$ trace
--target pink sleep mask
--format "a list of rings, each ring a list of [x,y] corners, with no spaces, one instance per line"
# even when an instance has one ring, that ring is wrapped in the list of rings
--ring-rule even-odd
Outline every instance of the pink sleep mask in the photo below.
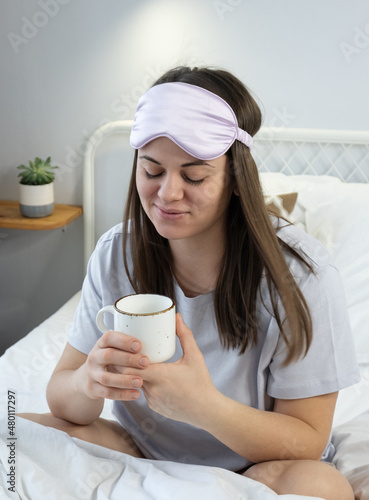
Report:
[[[226,153],[236,139],[252,149],[253,139],[249,134],[238,127],[237,119],[232,109],[225,100],[211,92],[198,86],[180,82],[171,82],[153,86],[140,98],[130,136],[130,143],[133,148],[139,149],[154,139],[161,137],[167,137],[189,154],[199,159],[206,160],[214,159]]]

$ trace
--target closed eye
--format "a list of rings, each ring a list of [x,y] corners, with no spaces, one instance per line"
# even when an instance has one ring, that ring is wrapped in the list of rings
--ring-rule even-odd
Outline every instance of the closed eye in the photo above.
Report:
[[[197,180],[190,179],[188,176],[184,175],[184,178],[186,182],[192,185],[197,185],[201,184],[204,180],[204,178]]]
[[[146,170],[144,170],[145,174],[148,179],[154,179],[159,177],[164,173],[162,172],[161,172],[157,174],[151,174]]]
[[[188,175],[183,174],[184,181],[192,185],[197,185],[201,184],[204,180],[204,178],[197,180],[192,179],[187,176]],[[145,171],[145,176],[149,179],[156,179],[163,175],[164,173],[164,171],[157,174],[150,174],[147,170],[143,170]]]

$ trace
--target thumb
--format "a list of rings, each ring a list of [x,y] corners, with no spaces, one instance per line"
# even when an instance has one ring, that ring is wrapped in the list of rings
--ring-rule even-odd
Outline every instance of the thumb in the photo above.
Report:
[[[195,352],[199,351],[199,350],[192,332],[187,326],[184,321],[180,313],[176,313],[176,333],[179,339],[184,355],[189,355]]]

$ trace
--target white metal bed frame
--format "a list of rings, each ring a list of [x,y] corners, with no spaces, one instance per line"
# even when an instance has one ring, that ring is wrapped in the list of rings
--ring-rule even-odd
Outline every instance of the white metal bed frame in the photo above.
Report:
[[[255,147],[253,151],[253,155],[260,171],[282,172],[288,174],[330,175],[338,177],[347,182],[369,182],[369,131],[351,131],[262,127],[255,138]],[[118,134],[129,135],[133,121],[129,120],[108,122],[94,131],[87,143],[84,158],[83,214],[84,218],[84,260],[86,268],[90,256],[95,246],[95,191],[94,180],[95,154],[100,144],[106,137]]]

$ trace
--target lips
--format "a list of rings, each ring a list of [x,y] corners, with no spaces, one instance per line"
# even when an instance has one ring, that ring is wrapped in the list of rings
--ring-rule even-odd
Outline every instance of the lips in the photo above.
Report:
[[[172,209],[166,208],[165,208],[155,205],[158,214],[163,218],[171,220],[175,220],[180,218],[188,213],[189,212]]]
[[[162,208],[158,206],[156,207],[163,212],[164,212],[168,214],[176,214],[183,213],[183,211],[167,209]]]

